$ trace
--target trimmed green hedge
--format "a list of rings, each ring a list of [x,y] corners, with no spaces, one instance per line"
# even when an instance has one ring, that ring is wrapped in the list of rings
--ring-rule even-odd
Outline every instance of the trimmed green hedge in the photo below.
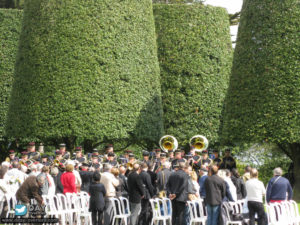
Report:
[[[9,101],[13,80],[13,75],[15,62],[21,29],[21,23],[23,15],[22,11],[18,10],[8,9],[0,9],[0,104],[0,140],[5,137],[4,130]]]
[[[19,51],[16,66],[15,80],[13,89],[6,130],[9,137],[40,139],[44,141],[70,137],[94,141],[129,140],[134,143],[147,142],[157,142],[162,133],[163,128],[159,69],[155,38],[155,29],[151,0],[129,1],[107,0],[100,1],[86,0],[62,1],[58,0],[27,0],[24,9],[24,20]]]
[[[263,140],[267,140],[274,143],[300,143],[300,18],[300,4],[298,0],[275,1],[269,0],[245,0],[243,5],[234,58],[231,81],[226,102],[223,136],[224,142],[258,142]]]
[[[206,136],[212,145],[218,141],[218,134],[220,127],[220,122],[224,99],[226,94],[232,62],[232,49],[230,37],[228,15],[225,9],[197,4],[188,5],[180,4],[156,4],[153,6],[155,19],[158,45],[158,55],[160,64],[161,74],[162,93],[164,114],[164,126],[166,134],[174,135],[179,141],[181,145],[186,145],[191,137],[197,134],[201,134]]]

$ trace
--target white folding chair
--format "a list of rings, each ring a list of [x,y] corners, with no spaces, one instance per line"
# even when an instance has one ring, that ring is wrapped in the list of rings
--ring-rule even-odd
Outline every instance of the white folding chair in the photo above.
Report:
[[[119,198],[121,205],[122,210],[122,214],[127,216],[127,218],[129,218],[131,214],[130,210],[129,201],[127,198],[123,197],[119,197]]]
[[[123,212],[120,200],[116,198],[110,198],[111,204],[112,202],[114,216],[113,217],[113,221],[112,225],[118,224],[117,221],[121,221],[120,222],[121,225],[124,221],[124,224],[127,225],[128,223],[128,215],[126,214],[124,214],[123,215],[122,210]]]
[[[242,225],[242,221],[232,221],[230,215],[229,210],[226,206],[222,206],[225,210],[226,216],[228,220],[226,221],[226,225],[234,224],[241,225]]]
[[[205,225],[206,223],[206,218],[202,215],[204,215],[203,209],[201,201],[193,200],[195,201],[189,201],[187,202],[188,204],[190,216],[190,222],[189,224],[191,225],[195,223],[201,223],[201,225]]]
[[[58,211],[59,211],[65,214],[66,223],[67,221],[69,224],[73,224],[75,223],[76,213],[78,209],[76,209],[72,203],[73,194],[67,196],[67,195],[62,194],[58,193],[57,195],[54,195],[54,199],[57,199],[57,206]],[[74,213],[75,215],[75,216],[73,215]]]
[[[171,225],[172,221],[172,203],[170,199],[168,198],[163,198],[164,210],[165,214],[164,215],[169,217],[170,223]]]
[[[160,221],[164,222],[163,223],[163,225],[166,225],[168,220],[169,220],[169,216],[167,215],[163,215],[161,214],[160,201],[162,201],[163,200],[157,198],[155,199],[150,199],[150,204],[152,209],[153,215],[151,223],[151,225],[155,225],[153,224],[156,223]]]
[[[300,218],[298,206],[296,202],[292,200],[288,201],[288,202],[290,206],[290,211],[291,209],[290,213],[292,221],[294,224],[299,225],[300,223]]]
[[[5,194],[5,198],[7,203],[7,211],[8,209],[6,216],[6,218],[10,218],[8,217],[10,216],[14,217],[15,215],[15,207],[17,203],[16,196],[11,194]]]
[[[59,212],[57,209],[54,201],[55,201],[53,196],[50,196],[42,195],[45,206],[45,214],[46,212],[45,218],[50,217],[54,217],[58,219],[60,219],[61,224],[65,224],[65,214],[63,212]],[[56,223],[59,224],[59,223],[60,222]]]
[[[77,219],[77,224],[86,224],[87,225],[92,224],[92,219],[91,212],[88,211],[89,207],[89,197],[84,194],[78,194],[77,196],[73,196],[72,201],[72,205],[74,205],[75,209],[78,209],[78,211],[76,215]],[[83,218],[84,222],[84,223],[82,222],[81,218]]]

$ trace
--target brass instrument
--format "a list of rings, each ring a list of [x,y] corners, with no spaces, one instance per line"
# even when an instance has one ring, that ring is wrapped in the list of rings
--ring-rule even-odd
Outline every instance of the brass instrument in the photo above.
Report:
[[[208,141],[206,137],[201,135],[197,135],[193,136],[190,140],[190,146],[194,147],[196,152],[202,152],[202,151],[207,149],[208,147],[209,142]]]
[[[60,165],[60,161],[56,159],[53,161],[53,165],[54,167],[57,166],[58,167]]]
[[[164,136],[160,139],[159,144],[161,149],[166,152],[171,151],[175,151],[178,147],[178,142],[176,138],[170,135],[166,135]]]
[[[128,170],[132,170],[133,168],[133,163],[127,163],[126,166]]]

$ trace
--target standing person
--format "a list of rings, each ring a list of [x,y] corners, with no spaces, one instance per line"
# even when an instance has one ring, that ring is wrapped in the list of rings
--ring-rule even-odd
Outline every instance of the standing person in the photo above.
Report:
[[[47,173],[49,173],[49,167],[45,166],[43,166],[41,172],[37,177],[43,176],[45,177],[45,181],[43,185],[40,190],[42,195],[48,195],[50,183],[48,177],[47,178]]]
[[[130,225],[135,225],[137,224],[138,214],[140,212],[141,208],[141,201],[144,197],[145,195],[145,191],[141,177],[139,175],[141,171],[140,165],[136,163],[133,165],[133,169],[131,173],[129,174],[128,179],[128,185],[129,199],[131,211],[130,220]]]
[[[21,166],[17,161],[14,161],[12,164],[12,169],[8,170],[5,175],[4,178],[4,179],[8,185],[8,190],[9,188],[10,193],[15,194],[23,182],[24,182],[28,175],[23,172],[20,170]]]
[[[166,185],[168,182],[170,175],[171,175],[170,166],[171,165],[170,162],[166,161],[163,165],[162,164],[163,168],[162,170],[158,172],[157,177],[157,183],[158,195],[160,198],[167,197],[166,189]]]
[[[108,225],[112,223],[113,215],[113,206],[109,198],[116,197],[116,188],[119,184],[119,180],[111,173],[112,167],[110,164],[105,164],[104,168],[103,169],[104,172],[101,174],[101,178],[100,181],[104,186],[106,190],[105,202],[104,217],[104,223],[105,225],[107,224]]]
[[[82,184],[80,190],[86,192],[90,191],[89,190],[89,187],[92,182],[92,178],[94,173],[90,171],[88,171],[88,166],[90,166],[86,163],[82,163],[81,167],[80,165],[80,169],[79,173],[81,178]]]
[[[231,179],[236,188],[237,198],[237,200],[241,200],[245,198],[247,193],[246,194],[246,189],[245,184],[243,180],[240,176],[239,173],[235,167],[233,170],[232,168],[232,174]]]
[[[72,164],[68,164],[66,167],[66,172],[61,175],[61,182],[63,186],[63,193],[77,193],[76,185],[75,181],[76,179],[74,173],[73,175],[74,166]]]
[[[92,178],[93,178],[93,182],[89,187],[90,200],[89,211],[93,212],[92,213],[92,221],[93,225],[102,225],[103,216],[103,212],[105,205],[104,196],[106,195],[106,191],[104,185],[100,183],[100,175],[98,172],[94,172]]]
[[[222,203],[222,201],[225,196],[226,192],[226,188],[225,181],[217,175],[218,173],[218,166],[214,165],[213,164],[210,168],[210,170],[211,176],[208,176],[204,184],[206,192],[206,201],[208,217],[207,218],[207,225],[217,225],[218,223],[220,211],[220,207]]]
[[[250,221],[250,225],[254,225],[255,223],[255,214],[257,214],[258,218],[258,225],[262,225],[267,224],[264,208],[263,201],[263,197],[266,193],[265,187],[264,186],[262,182],[258,180],[258,172],[257,170],[253,168],[250,173],[250,178],[246,183],[247,196],[249,213]]]
[[[183,221],[184,217],[184,214],[186,203],[188,199],[188,181],[189,177],[187,173],[183,170],[186,168],[185,162],[180,162],[178,166],[178,170],[175,172],[171,173],[169,180],[167,184],[167,192],[169,193],[169,197],[172,201],[172,207],[173,211],[172,216],[172,224],[175,225],[181,225],[185,222]]]
[[[199,182],[200,188],[200,196],[203,200],[204,198],[204,204],[205,202],[206,192],[204,184],[206,179],[207,179],[208,175],[208,170],[203,166],[200,170],[199,172],[200,176]]]
[[[250,173],[252,168],[250,167],[252,166],[247,165],[245,168],[245,172],[242,177],[245,183],[246,183],[246,180],[247,182],[250,178]]]
[[[150,200],[154,195],[155,193],[154,187],[152,186],[151,179],[150,175],[147,173],[148,167],[147,163],[142,163],[141,167],[141,171],[139,175],[142,181],[144,187],[145,193],[144,197],[141,201],[141,212],[139,218],[139,224],[142,225],[149,225],[150,221],[150,208],[151,208],[149,199]]]
[[[53,167],[51,170],[51,174],[54,182],[55,188],[55,194],[59,193],[63,193],[63,186],[61,182],[61,176],[62,174],[57,167]]]
[[[281,176],[282,174],[282,170],[280,167],[273,169],[273,173],[274,177],[269,181],[267,188],[267,202],[269,203],[273,203],[277,202],[280,203],[280,202],[288,199],[289,200],[293,199],[292,198],[293,193],[292,188],[289,181],[285,178]]]
[[[224,156],[220,165],[220,169],[224,169],[233,170],[231,169],[236,168],[236,163],[234,159],[231,155],[231,151],[230,149],[226,149],[225,152],[225,156]]]

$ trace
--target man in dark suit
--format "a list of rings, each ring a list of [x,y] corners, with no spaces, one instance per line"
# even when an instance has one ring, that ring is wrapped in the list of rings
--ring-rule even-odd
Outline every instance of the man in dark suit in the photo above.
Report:
[[[130,206],[131,210],[130,221],[130,225],[136,225],[139,211],[140,213],[141,207],[141,199],[143,199],[145,195],[145,190],[143,186],[143,183],[140,176],[139,175],[141,171],[140,165],[136,162],[133,166],[133,171],[129,174],[127,182],[128,184],[128,190]]]
[[[141,170],[142,168],[140,175],[139,175],[142,181],[145,191],[145,195],[143,199],[141,201],[141,212],[139,218],[139,224],[142,225],[148,225],[150,222],[150,204],[149,199],[150,199],[154,196],[155,192],[151,182],[151,178],[149,174],[148,172],[147,174],[148,167],[147,163],[143,163],[141,166]]]
[[[87,163],[83,163],[80,168],[81,170],[79,172],[82,182],[81,187],[81,191],[87,192],[89,191],[89,187],[92,182],[93,172],[89,171],[88,170],[88,165]]]
[[[102,225],[103,213],[105,204],[104,197],[106,195],[106,191],[104,185],[100,183],[100,175],[98,172],[94,172],[96,173],[93,173],[93,177],[94,183],[93,183],[89,186],[90,200],[89,211],[93,212],[92,213],[92,223],[95,225]]]
[[[224,198],[226,194],[226,185],[224,180],[217,175],[218,171],[218,166],[213,164],[210,168],[210,172],[211,176],[208,176],[205,181],[204,184],[206,192],[206,199],[205,197],[207,208],[207,215],[208,213],[207,221],[207,225],[214,225],[218,224],[218,222],[220,211],[220,207]]]
[[[172,223],[174,225],[182,225],[183,223],[183,219],[186,203],[188,199],[188,181],[189,177],[187,173],[184,170],[186,166],[185,162],[181,162],[180,161],[178,170],[175,172],[171,173],[166,188],[167,186],[167,192],[169,193],[169,197],[172,201],[172,210],[173,208]]]

